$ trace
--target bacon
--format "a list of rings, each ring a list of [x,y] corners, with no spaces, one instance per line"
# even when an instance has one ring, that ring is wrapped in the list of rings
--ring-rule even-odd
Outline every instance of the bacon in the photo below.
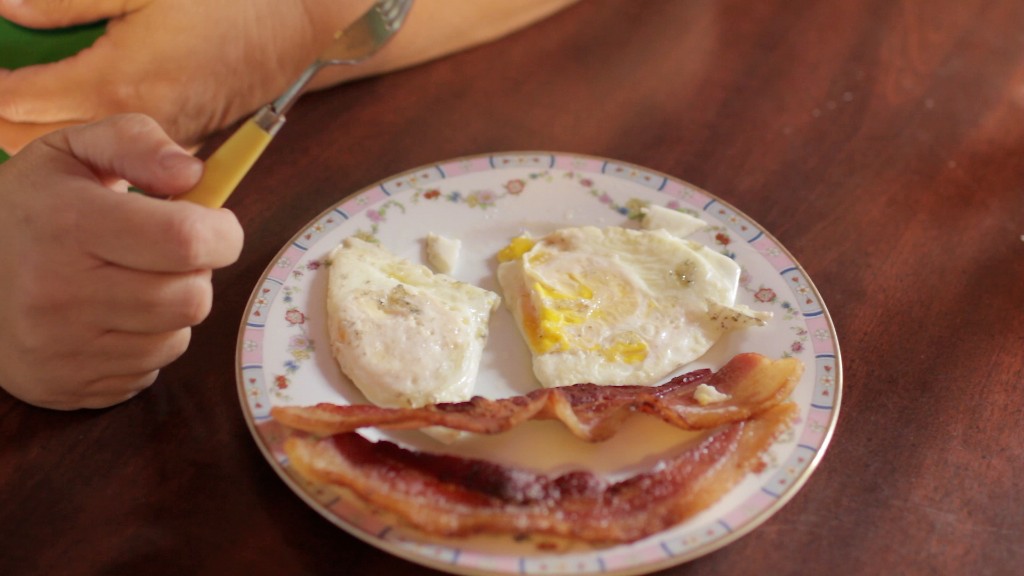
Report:
[[[481,533],[561,537],[598,544],[630,543],[673,526],[710,506],[760,464],[762,455],[790,424],[797,411],[795,403],[785,401],[747,420],[734,422],[707,434],[702,440],[645,471],[613,484],[587,471],[576,471],[552,477],[520,468],[504,466],[487,461],[407,450],[387,441],[372,442],[353,432],[319,439],[302,433],[289,437],[283,446],[292,466],[307,480],[346,488],[371,505],[426,533],[444,536],[462,536]]]
[[[280,406],[272,408],[271,415],[285,426],[323,436],[345,433],[366,427],[397,430],[441,426],[456,430],[484,434],[496,434],[510,429],[528,420],[558,419],[578,437],[591,441],[605,440],[615,434],[625,419],[636,413],[646,413],[684,430],[704,430],[749,418],[771,408],[787,398],[802,374],[803,366],[799,361],[791,358],[773,361],[754,352],[736,355],[714,375],[710,370],[699,370],[679,376],[660,386],[604,386],[586,384],[535,390],[525,395],[493,400],[477,396],[466,402],[433,404],[419,408],[385,408],[372,405],[353,405],[345,406],[323,403],[312,406]],[[694,395],[700,384],[707,384],[728,395],[726,399],[703,406]]]

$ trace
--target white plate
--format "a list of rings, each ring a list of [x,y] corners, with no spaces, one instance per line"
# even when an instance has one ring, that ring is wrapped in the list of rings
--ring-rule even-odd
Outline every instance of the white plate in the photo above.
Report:
[[[374,546],[417,563],[457,574],[495,575],[522,574],[630,575],[650,572],[696,558],[728,544],[758,526],[796,494],[822,457],[837,420],[841,390],[841,362],[833,324],[815,287],[787,250],[751,219],[718,198],[677,179],[630,164],[581,155],[523,152],[463,158],[404,172],[350,196],[317,217],[279,252],[254,290],[241,327],[237,353],[237,376],[243,411],[256,440],[273,468],[300,497],[331,522]],[[367,402],[335,365],[326,340],[324,256],[346,236],[372,236],[393,252],[417,262],[425,262],[423,240],[429,231],[462,240],[462,253],[454,277],[497,292],[495,253],[523,230],[539,236],[560,227],[585,224],[635,227],[639,208],[648,203],[680,209],[706,220],[712,227],[691,237],[734,258],[743,270],[738,302],[775,313],[768,326],[731,333],[689,368],[718,368],[738,352],[759,352],[770,357],[796,356],[808,367],[792,396],[800,408],[800,420],[770,449],[765,470],[750,475],[715,505],[674,528],[632,544],[597,549],[583,546],[555,551],[539,546],[537,541],[492,537],[457,539],[434,538],[396,524],[346,495],[304,482],[291,470],[281,450],[282,430],[267,416],[272,405]],[[580,441],[554,423],[530,423],[505,434],[445,446],[417,432],[364,432],[371,438],[386,437],[416,449],[449,452],[555,472],[583,466],[612,477],[634,471],[693,437],[650,418],[636,417],[612,440],[594,445]],[[476,393],[495,398],[525,393],[537,386],[530,368],[529,354],[504,306],[493,317]]]

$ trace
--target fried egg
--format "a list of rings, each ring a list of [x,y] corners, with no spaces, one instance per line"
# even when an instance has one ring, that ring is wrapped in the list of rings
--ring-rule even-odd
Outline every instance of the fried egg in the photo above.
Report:
[[[733,330],[763,324],[771,314],[735,305],[740,269],[733,260],[702,245],[679,237],[664,229],[638,230],[615,227],[587,227],[564,228],[538,239],[520,235],[498,253],[498,279],[505,300],[531,352],[534,373],[543,386],[552,387],[586,382],[606,385],[655,384],[680,367],[702,356],[721,336]]]
[[[330,253],[327,295],[327,320],[331,350],[339,366],[371,403],[386,407],[420,407],[431,403],[464,401],[471,397],[488,333],[490,315],[500,306],[500,297],[493,292],[459,281],[397,256],[381,246],[356,238],[348,238]]]

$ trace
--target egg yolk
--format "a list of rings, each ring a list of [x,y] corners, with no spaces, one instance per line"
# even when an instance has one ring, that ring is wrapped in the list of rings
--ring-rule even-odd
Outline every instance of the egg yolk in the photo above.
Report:
[[[507,262],[520,258],[534,246],[536,242],[534,239],[525,236],[521,236],[515,238],[504,248],[498,252],[497,257],[499,262]]]
[[[595,292],[577,276],[570,273],[569,278],[575,281],[576,289],[574,293],[562,292],[538,282],[532,287],[541,304],[536,313],[537,321],[529,323],[531,346],[539,354],[577,349],[598,352],[608,361],[618,361],[634,364],[643,362],[646,358],[649,350],[648,345],[642,338],[631,332],[618,335],[610,345],[603,347],[595,344],[589,345],[578,336],[573,336],[564,329],[568,326],[581,324],[602,316],[602,309],[594,302]]]

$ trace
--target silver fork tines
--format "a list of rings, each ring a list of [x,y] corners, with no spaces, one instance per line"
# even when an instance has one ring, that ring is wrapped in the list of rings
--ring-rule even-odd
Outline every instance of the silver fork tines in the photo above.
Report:
[[[381,15],[386,24],[387,30],[392,30],[395,26],[400,25],[411,4],[411,1],[401,0],[383,0],[375,5],[375,7]]]
[[[283,121],[283,116],[291,107],[298,98],[302,90],[321,68],[329,65],[358,63],[370,57],[383,47],[401,27],[412,5],[413,0],[379,0],[357,20],[344,29],[336,33],[331,44],[300,76],[282,95],[257,115],[256,120],[266,131],[273,133],[278,129]]]

